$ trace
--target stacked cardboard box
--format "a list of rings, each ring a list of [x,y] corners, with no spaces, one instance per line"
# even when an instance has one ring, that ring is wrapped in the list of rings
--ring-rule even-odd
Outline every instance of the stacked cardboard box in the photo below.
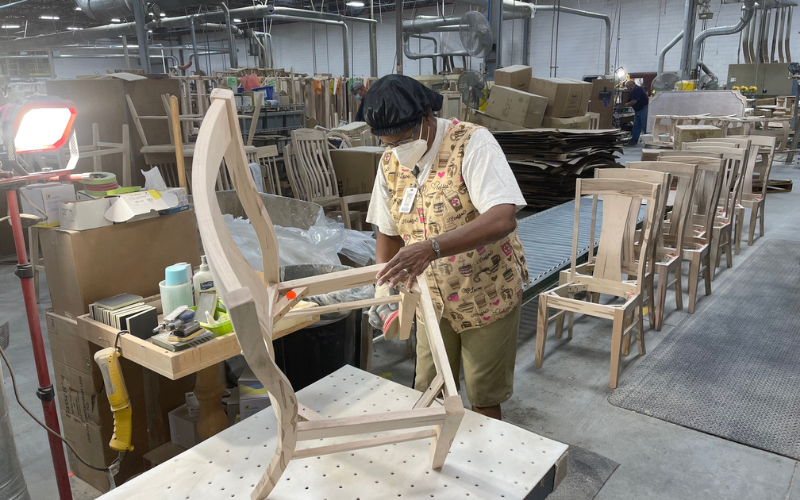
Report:
[[[485,113],[491,117],[514,126],[518,129],[525,128],[537,128],[541,125],[548,102],[545,97],[506,87],[495,85],[492,89],[486,107]]]
[[[588,104],[591,93],[592,84],[576,80],[564,78],[542,78],[532,77],[527,91],[545,97],[549,100],[544,115],[551,118],[568,118],[586,115],[588,108]]]

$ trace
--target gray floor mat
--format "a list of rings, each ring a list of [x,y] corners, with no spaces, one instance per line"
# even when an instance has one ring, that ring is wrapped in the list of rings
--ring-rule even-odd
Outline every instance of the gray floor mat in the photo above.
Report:
[[[697,311],[681,323],[629,373],[623,373],[620,387],[607,399],[613,405],[795,459],[800,459],[800,372],[797,365],[800,358],[800,243],[782,240],[763,240],[759,248],[720,286],[715,287],[711,296],[699,302]]]
[[[575,445],[570,445],[568,452],[568,473],[554,493],[548,496],[548,500],[593,500],[600,490],[620,464],[608,458]]]

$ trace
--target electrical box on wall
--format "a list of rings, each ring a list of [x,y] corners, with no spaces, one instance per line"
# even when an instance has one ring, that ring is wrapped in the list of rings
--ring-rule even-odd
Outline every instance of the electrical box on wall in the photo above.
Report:
[[[786,95],[791,95],[792,91],[792,81],[789,77],[789,74],[786,63],[761,63],[757,64],[733,64],[729,65],[727,84],[728,90],[734,86],[757,87],[760,95],[764,97],[768,97]]]

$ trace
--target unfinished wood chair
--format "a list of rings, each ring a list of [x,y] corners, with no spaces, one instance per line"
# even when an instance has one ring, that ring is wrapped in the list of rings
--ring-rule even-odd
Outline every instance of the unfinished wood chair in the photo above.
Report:
[[[308,182],[304,177],[305,172],[297,167],[297,161],[291,144],[286,144],[283,148],[283,152],[284,166],[292,193],[294,198],[305,201],[310,201],[310,193],[305,192],[305,187]]]
[[[726,257],[726,264],[728,268],[732,267],[733,261],[734,239],[733,235],[734,209],[740,190],[742,171],[747,160],[748,150],[735,147],[706,146],[702,143],[687,143],[682,145],[684,151],[696,152],[720,153],[725,165],[723,172],[723,182],[721,186],[718,203],[717,214],[714,221],[711,251],[711,280],[715,279],[716,269],[719,265],[723,252]]]
[[[329,151],[326,135],[323,131],[308,129],[291,130],[293,159],[293,167],[303,171],[298,179],[304,183],[302,190],[310,201],[319,204],[324,208],[335,207],[339,209],[346,228],[352,228],[352,220],[356,220],[356,228],[361,230],[360,213],[356,211],[351,212],[350,205],[357,203],[369,202],[371,198],[371,193],[345,196],[340,196],[338,184]]]
[[[759,158],[754,164],[751,171],[748,163],[748,169],[743,178],[743,185],[739,203],[735,210],[736,214],[736,248],[735,253],[739,255],[745,209],[750,208],[750,217],[748,241],[748,246],[752,246],[755,236],[756,223],[759,223],[759,235],[764,237],[764,218],[767,189],[777,141],[777,137],[765,136],[737,136],[749,139],[757,150]],[[758,177],[753,176],[758,173]]]
[[[256,154],[262,175],[263,187],[265,193],[277,195],[281,195],[280,177],[278,172],[276,159],[278,155],[277,145],[256,147]]]
[[[595,178],[632,180],[659,184],[659,199],[665,201],[671,181],[670,175],[665,173],[641,170],[632,170],[621,168],[610,168],[606,169],[595,169]],[[645,274],[642,278],[645,285],[643,289],[647,295],[641,302],[648,302],[649,325],[653,328],[656,322],[654,295],[654,260],[655,254],[651,251],[650,255],[646,256]],[[623,248],[623,269],[626,275],[626,282],[633,283],[640,279],[637,273],[637,262],[640,257],[639,246],[641,242],[641,231],[637,231],[636,238],[628,240],[635,246]],[[568,311],[562,311],[553,315],[548,321],[556,320],[555,337],[562,338],[564,315],[568,318],[568,338],[572,339],[573,327],[573,313]],[[580,275],[592,275],[595,263],[594,246],[588,248],[587,262],[576,266],[576,272]],[[653,225],[653,234],[657,235],[660,231],[660,223],[664,215],[665,204],[661,203],[655,210],[653,216],[653,221],[643,220],[642,225]],[[595,237],[599,196],[595,194],[592,198],[591,224],[589,237],[591,241],[595,241]],[[639,207],[635,207],[629,214],[628,226],[636,227],[640,212]],[[568,270],[559,272],[559,283],[563,285],[570,281],[570,275]],[[623,349],[623,354],[627,356],[631,336],[627,336]],[[599,299],[599,294],[591,294],[586,298],[596,303]],[[650,249],[655,249],[657,245],[651,245]]]
[[[710,257],[713,234],[714,217],[716,213],[716,203],[719,197],[725,164],[721,154],[716,154],[716,158],[696,155],[696,152],[684,152],[685,156],[666,155],[660,159],[672,162],[688,163],[697,165],[699,175],[696,183],[692,200],[691,210],[684,233],[681,255],[683,259],[689,262],[688,287],[688,313],[694,313],[697,300],[697,290],[700,276],[704,277],[705,295],[710,295],[712,291],[711,284],[711,270],[712,266]],[[670,224],[665,222],[664,226],[669,229]]]
[[[631,224],[631,213],[638,210],[642,203],[646,203],[647,219],[653,221],[654,212],[659,203],[658,194],[660,187],[655,184],[638,181],[614,179],[577,179],[576,184],[576,196],[571,265],[569,282],[539,295],[539,307],[536,338],[535,367],[542,368],[547,332],[549,308],[580,313],[613,320],[611,348],[610,388],[616,388],[618,382],[623,340],[635,327],[639,354],[645,355],[644,333],[642,313],[643,279],[631,284],[622,278],[625,273],[625,248],[634,248],[635,222]],[[603,216],[600,238],[592,275],[580,275],[577,271],[577,254],[580,214],[580,198],[586,195],[603,197]],[[624,299],[623,304],[602,304],[574,299],[575,294],[579,292],[605,294]],[[652,225],[647,223],[643,229],[640,253],[646,256],[651,251]],[[637,262],[636,276],[644,276],[647,258],[641,258]]]
[[[400,336],[407,339],[417,304],[425,321],[437,374],[430,386],[409,411],[387,412],[383,409],[374,414],[325,418],[299,403],[290,382],[274,362],[273,326],[277,319],[308,316],[310,309],[290,311],[302,297],[373,284],[380,265],[344,271],[287,282],[280,282],[277,237],[248,168],[233,95],[230,90],[216,89],[211,94],[211,104],[198,136],[193,177],[195,210],[203,244],[216,287],[228,309],[238,341],[249,366],[267,390],[278,422],[278,443],[273,457],[251,495],[252,500],[267,498],[292,460],[422,439],[431,439],[430,463],[434,470],[442,467],[465,412],[449,365],[430,292],[423,278],[413,290],[402,290],[401,295],[312,308],[315,314],[367,307],[379,303],[400,302]],[[215,182],[224,155],[237,193],[255,231],[262,251],[263,275],[259,276],[249,265],[228,231],[216,199]],[[350,436],[355,439],[327,445],[316,445],[319,440]],[[298,448],[301,441],[315,441],[315,446]],[[443,392],[443,405],[433,403]],[[409,430],[403,433],[390,433],[398,430]]]
[[[247,129],[248,131],[245,143],[248,146],[252,146],[253,140],[256,134],[260,120],[260,115],[263,103],[265,98],[265,94],[261,92],[255,92],[253,95],[254,106],[253,107],[253,113],[249,115],[245,114],[237,116],[239,120],[248,125]]]
[[[699,178],[699,173],[697,165],[688,163],[663,161],[653,162],[626,162],[626,167],[632,169],[649,170],[671,174],[672,179],[677,180],[674,199],[666,223],[662,225],[665,229],[659,234],[657,240],[654,236],[655,272],[658,276],[658,286],[655,302],[656,309],[655,330],[660,331],[662,327],[666,297],[666,289],[675,284],[676,306],[678,310],[682,309],[683,299],[681,282],[684,240],[684,235],[687,224],[691,223],[691,204],[695,186]],[[670,282],[669,277],[671,272],[674,276],[674,280]]]
[[[600,128],[600,113],[594,112],[588,112],[587,115],[588,116],[590,121],[589,128],[591,130],[596,130]]]

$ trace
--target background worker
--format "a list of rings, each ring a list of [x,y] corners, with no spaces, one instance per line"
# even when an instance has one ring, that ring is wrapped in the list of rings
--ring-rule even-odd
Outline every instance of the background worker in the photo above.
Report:
[[[352,83],[351,92],[359,102],[359,107],[354,121],[364,121],[364,116],[363,109],[364,103],[363,99],[367,92],[367,89],[363,83],[359,81]]]
[[[647,115],[647,107],[649,102],[649,98],[643,88],[639,86],[632,80],[625,81],[625,87],[631,91],[629,101],[623,104],[624,107],[632,107],[635,112],[631,139],[627,146],[633,146],[639,143],[640,133],[646,133]]]
[[[443,97],[413,79],[402,75],[389,75],[374,83],[363,101],[365,120],[387,148],[379,168],[366,221],[378,226],[376,262],[385,265],[378,275],[377,296],[384,296],[401,283],[410,287],[421,274],[429,285],[450,364],[456,380],[463,364],[467,396],[475,412],[501,419],[500,404],[512,396],[522,288],[528,277],[523,249],[516,235],[516,211],[527,205],[499,144],[487,130],[469,123],[436,118],[433,113],[441,110]],[[415,389],[425,391],[436,374],[424,326],[418,318]]]

